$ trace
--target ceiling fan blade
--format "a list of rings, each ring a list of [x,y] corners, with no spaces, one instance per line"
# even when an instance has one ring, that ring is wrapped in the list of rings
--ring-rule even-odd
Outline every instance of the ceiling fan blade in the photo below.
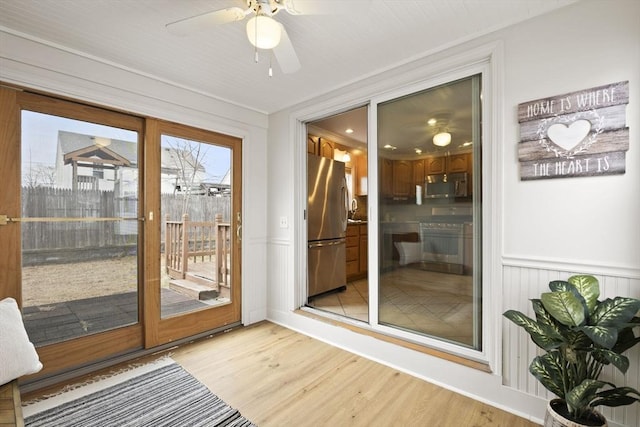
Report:
[[[196,33],[206,29],[212,26],[219,25],[244,19],[247,14],[251,12],[251,9],[245,10],[238,7],[231,7],[186,18],[170,23],[166,25],[167,30],[173,34],[183,36]]]
[[[288,74],[298,71],[301,67],[299,60],[293,46],[283,25],[279,24],[281,28],[281,39],[279,44],[273,49],[273,53],[283,73]]]
[[[282,7],[289,13],[293,15],[318,15],[341,14],[362,14],[363,10],[369,7],[371,0],[306,0],[281,0]]]

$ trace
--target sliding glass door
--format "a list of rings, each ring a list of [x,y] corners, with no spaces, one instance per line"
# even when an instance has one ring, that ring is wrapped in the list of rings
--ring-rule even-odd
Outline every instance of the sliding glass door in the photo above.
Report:
[[[308,153],[331,157],[351,167],[350,172],[355,179],[353,203],[346,235],[347,254],[341,262],[346,263],[347,278],[318,296],[307,290],[307,306],[344,317],[347,322],[359,321],[367,323],[376,330],[412,341],[475,357],[483,351],[481,251],[482,174],[481,159],[482,133],[482,68],[471,67],[470,71],[457,73],[451,80],[417,84],[374,98],[363,116],[350,111],[307,123],[308,133],[306,142]],[[318,178],[308,171],[307,180],[312,182]],[[343,148],[337,139],[352,145]],[[359,135],[359,141],[354,141],[354,135]]]
[[[0,86],[0,206],[0,247],[4,248],[0,263],[0,298],[13,297],[18,301],[30,340],[34,343],[45,368],[38,376],[51,375],[99,361],[136,352],[240,323],[241,188],[241,139],[151,118],[144,118]]]
[[[137,153],[139,134],[135,131],[52,115],[22,110],[22,181],[21,186],[22,294],[25,325],[32,341],[39,347],[138,323],[138,238],[139,234]]]
[[[143,136],[143,120],[132,116],[24,92],[14,92],[2,98],[2,105],[10,111],[3,124],[16,129],[16,139],[3,135],[1,144],[7,147],[16,142],[19,149],[4,151],[16,167],[1,170],[4,198],[12,201],[2,207],[7,209],[0,241],[9,260],[7,281],[9,294],[21,302],[25,327],[45,366],[43,374],[50,374],[115,354],[134,351],[143,347],[141,315],[141,234],[143,223],[140,213],[139,155]],[[7,101],[15,96],[15,103]]]
[[[472,183],[481,181],[479,170],[479,151],[481,142],[480,74],[399,96],[377,104],[378,202],[379,221],[378,322],[383,326],[444,341],[481,351],[481,285],[479,272],[478,233],[474,233],[480,223],[480,188]]]

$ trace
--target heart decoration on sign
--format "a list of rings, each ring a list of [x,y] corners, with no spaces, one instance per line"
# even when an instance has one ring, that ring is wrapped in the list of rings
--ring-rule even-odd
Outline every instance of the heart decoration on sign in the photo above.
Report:
[[[566,158],[570,159],[577,155],[587,152],[592,145],[597,142],[599,135],[604,131],[605,117],[598,114],[596,110],[588,110],[569,115],[550,117],[539,121],[537,132],[539,144],[547,151],[555,153],[556,157]]]
[[[587,120],[582,119],[575,121],[568,126],[563,123],[557,123],[550,126],[547,131],[547,135],[551,141],[552,141],[557,145],[565,150],[569,151],[578,146],[590,132],[591,128],[591,123]]]

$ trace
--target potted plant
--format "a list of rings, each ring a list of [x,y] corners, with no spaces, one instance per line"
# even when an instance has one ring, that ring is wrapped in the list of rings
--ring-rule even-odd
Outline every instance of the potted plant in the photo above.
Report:
[[[574,275],[566,281],[556,280],[549,283],[550,292],[542,293],[540,298],[531,300],[536,317],[535,321],[515,309],[506,311],[504,316],[525,330],[537,346],[546,352],[534,358],[529,367],[531,374],[540,381],[543,386],[559,398],[548,403],[544,426],[563,426],[572,425],[599,426],[606,425],[606,419],[594,408],[600,405],[613,407],[631,404],[640,400],[640,392],[630,387],[618,387],[614,384],[598,379],[604,366],[611,364],[624,374],[628,370],[629,360],[622,353],[640,342],[640,337],[634,335],[633,328],[640,326],[640,299],[621,297],[599,301],[599,283],[595,277],[588,275]]]

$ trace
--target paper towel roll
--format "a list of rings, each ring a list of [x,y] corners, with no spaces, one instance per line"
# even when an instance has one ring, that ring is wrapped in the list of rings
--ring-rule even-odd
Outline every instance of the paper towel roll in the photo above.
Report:
[[[416,192],[415,190],[416,196],[416,204],[418,205],[422,205],[422,186],[420,185],[416,185]]]

